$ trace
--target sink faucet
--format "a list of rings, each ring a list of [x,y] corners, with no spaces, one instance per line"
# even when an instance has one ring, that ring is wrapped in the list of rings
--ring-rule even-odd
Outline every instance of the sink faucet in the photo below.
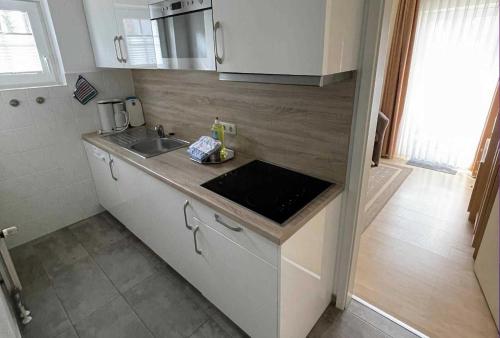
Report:
[[[164,127],[160,124],[156,124],[154,128],[154,129],[157,133],[160,138],[164,138],[166,136],[164,131]]]

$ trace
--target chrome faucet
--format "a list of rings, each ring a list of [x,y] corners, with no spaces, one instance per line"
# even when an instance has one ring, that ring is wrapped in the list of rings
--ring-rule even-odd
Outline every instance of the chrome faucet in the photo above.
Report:
[[[165,136],[164,127],[160,124],[156,124],[154,128],[154,129],[157,133],[160,138],[165,138],[166,134]]]

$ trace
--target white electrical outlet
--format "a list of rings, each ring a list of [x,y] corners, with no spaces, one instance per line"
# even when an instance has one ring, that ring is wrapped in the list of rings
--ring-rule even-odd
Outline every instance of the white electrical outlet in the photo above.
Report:
[[[236,135],[237,131],[236,126],[234,123],[220,122],[222,125],[224,129],[224,133],[227,134],[232,135]]]

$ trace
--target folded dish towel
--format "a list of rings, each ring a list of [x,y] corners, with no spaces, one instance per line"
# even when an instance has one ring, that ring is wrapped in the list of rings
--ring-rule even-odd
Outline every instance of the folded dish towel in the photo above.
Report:
[[[191,157],[195,160],[202,162],[221,147],[221,142],[212,138],[208,136],[201,136],[197,141],[190,145],[187,151]]]

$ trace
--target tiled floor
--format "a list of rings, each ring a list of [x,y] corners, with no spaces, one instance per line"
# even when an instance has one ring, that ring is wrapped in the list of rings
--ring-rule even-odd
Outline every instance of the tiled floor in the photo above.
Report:
[[[11,250],[12,255],[24,287],[25,300],[33,314],[33,321],[23,329],[23,337],[101,337],[105,338],[180,337],[246,337],[244,333],[188,283],[145,246],[108,213],[104,213]],[[343,337],[415,337],[409,332],[353,300],[349,310],[342,312],[331,306],[327,309],[310,334],[310,338]]]
[[[434,337],[498,337],[497,330],[474,273],[471,243],[472,235],[472,227],[467,220],[467,208],[473,183],[472,179],[465,175],[459,174],[455,176],[412,166],[413,171],[407,179],[362,235],[358,260],[354,293],[363,299],[424,333]]]

